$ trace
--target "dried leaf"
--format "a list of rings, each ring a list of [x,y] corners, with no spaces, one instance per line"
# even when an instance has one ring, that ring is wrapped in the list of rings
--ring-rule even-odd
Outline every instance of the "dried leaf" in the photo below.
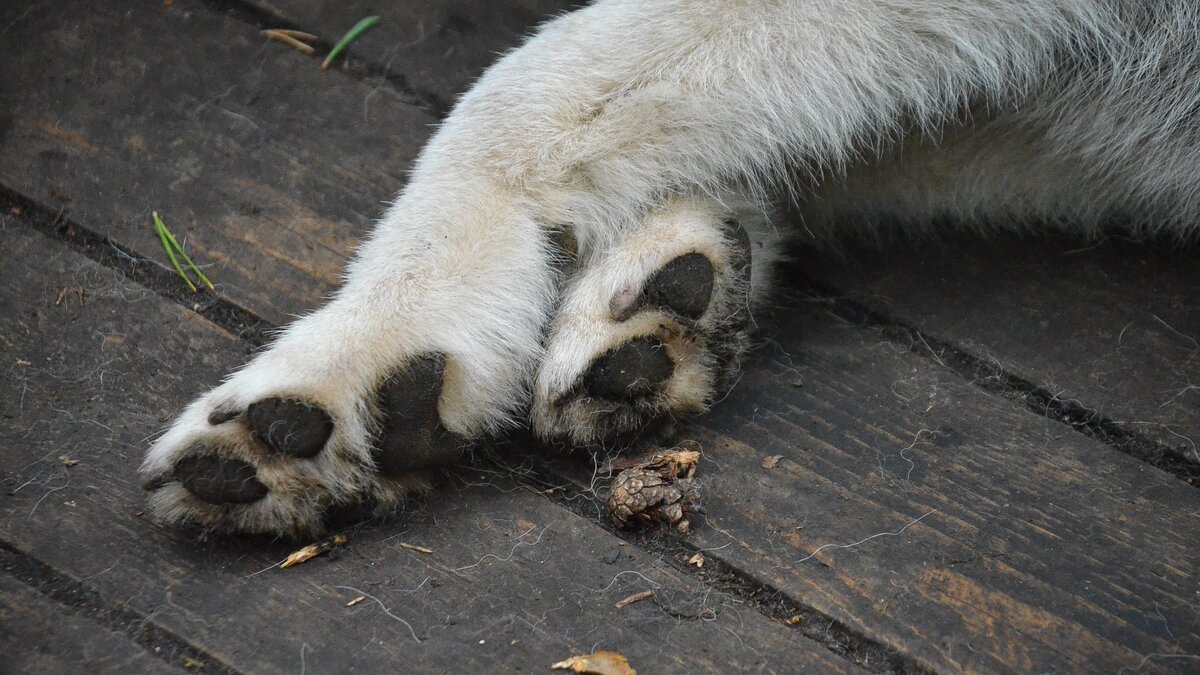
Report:
[[[75,466],[79,464],[80,460],[72,458],[64,454],[57,457],[63,465],[69,467]]]
[[[365,600],[365,596],[360,595],[347,602],[345,606],[348,607],[352,607],[360,603]]]
[[[595,675],[636,675],[636,670],[629,666],[627,658],[620,653],[609,651],[598,651],[588,655],[578,655],[552,665],[552,669],[570,670],[574,672]]]
[[[762,459],[761,466],[766,469],[774,469],[784,457],[781,455],[772,455]]]
[[[614,607],[617,609],[621,609],[629,605],[649,599],[654,597],[655,593],[652,589],[645,591],[633,594],[615,603]]]
[[[804,618],[801,614],[797,614],[788,618],[785,622],[787,625],[792,626],[798,625],[799,623],[803,622]]]
[[[290,554],[280,566],[281,569],[286,569],[295,565],[300,564],[325,553],[336,547],[345,546],[348,542],[348,538],[344,535],[337,535],[332,538],[324,541],[308,545]]]
[[[688,559],[687,563],[695,566],[699,568],[704,567],[705,559],[702,553],[697,552],[692,556]]]

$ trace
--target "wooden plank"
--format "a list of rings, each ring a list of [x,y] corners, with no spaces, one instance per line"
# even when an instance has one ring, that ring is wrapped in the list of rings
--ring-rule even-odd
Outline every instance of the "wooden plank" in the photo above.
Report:
[[[404,175],[436,119],[397,98],[388,83],[367,84],[336,72],[324,72],[310,59],[261,37],[256,28],[196,3],[180,2],[170,9],[126,0],[99,4],[77,0],[60,3],[4,2],[0,14],[8,55],[0,65],[0,182],[137,252],[168,265],[149,220],[151,210],[159,211],[226,297],[278,323],[315,305],[339,282],[339,273],[358,238],[403,183]]]
[[[157,673],[172,672],[171,668],[122,635],[114,633],[59,605],[12,577],[0,575],[0,637],[0,672],[33,674],[38,673],[96,672]]]
[[[1200,625],[1193,610],[1200,587],[1200,491],[1171,476],[1025,409],[1021,404],[993,396],[875,331],[848,324],[803,298],[784,299],[775,317],[756,316],[765,333],[781,340],[760,350],[733,393],[707,416],[682,427],[679,438],[697,441],[705,453],[699,470],[706,517],[693,524],[692,545],[876,641],[891,646],[920,666],[939,672],[1112,672],[1122,669],[1194,669],[1200,648]],[[577,486],[590,484],[591,467],[571,466]]]
[[[978,237],[953,236],[938,242],[912,242],[880,250],[865,246],[853,247],[842,256],[807,255],[802,264],[805,271],[877,312],[888,315],[1052,392],[1054,396],[1084,408],[1083,418],[1100,417],[1165,446],[1200,472],[1200,277],[1196,245],[1174,249],[1166,242],[1154,245],[1114,239],[1097,245],[1060,238]]]
[[[683,575],[661,559],[630,546],[538,494],[487,474],[464,473],[434,500],[389,525],[352,532],[349,547],[288,570],[273,568],[294,546],[276,542],[218,539],[205,542],[141,519],[143,499],[133,476],[149,437],[194,394],[197,384],[211,382],[241,359],[241,346],[221,329],[39,236],[10,226],[0,233],[5,243],[0,256],[0,360],[5,375],[0,385],[0,469],[6,490],[0,502],[0,539],[126,607],[203,650],[216,663],[244,671],[313,670],[534,670],[597,645],[622,652],[644,671],[685,670],[731,672],[800,668],[854,672],[855,666],[788,628]],[[616,600],[643,589],[655,589],[659,600],[614,609]],[[404,542],[429,547],[430,555],[403,548]],[[360,594],[368,599],[349,608],[345,605]],[[68,467],[59,456],[79,461]]]
[[[516,46],[546,18],[585,4],[582,0],[401,0],[383,5],[363,0],[350,0],[334,3],[317,0],[250,0],[248,4],[261,12],[280,17],[288,23],[320,35],[325,42],[333,43],[362,17],[377,15],[381,17],[380,23],[351,47],[349,52],[376,66],[382,66],[385,72],[420,97],[427,99],[436,111],[446,112],[456,99],[498,55]]]

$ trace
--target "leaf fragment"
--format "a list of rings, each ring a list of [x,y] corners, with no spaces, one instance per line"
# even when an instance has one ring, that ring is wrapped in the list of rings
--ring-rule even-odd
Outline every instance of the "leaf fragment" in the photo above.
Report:
[[[761,466],[766,469],[774,469],[779,463],[783,459],[783,455],[772,455],[762,459]]]
[[[280,566],[281,569],[286,569],[292,566],[300,564],[330,551],[335,548],[345,546],[348,542],[348,538],[344,535],[337,535],[330,539],[308,545],[297,550],[288,556]]]
[[[568,670],[578,673],[593,675],[636,675],[636,670],[629,666],[627,657],[617,652],[601,650],[585,655],[578,655],[552,665],[551,669]]]

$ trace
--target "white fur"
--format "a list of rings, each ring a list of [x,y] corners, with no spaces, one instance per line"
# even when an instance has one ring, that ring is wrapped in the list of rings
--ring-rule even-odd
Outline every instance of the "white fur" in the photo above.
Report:
[[[259,503],[233,508],[193,504],[175,482],[155,493],[155,512],[169,520],[193,520],[216,527],[294,532],[314,529],[317,507],[371,492],[392,504],[405,491],[375,477],[369,454],[375,388],[406,361],[432,351],[448,355],[439,412],[444,426],[463,437],[478,438],[523,421],[562,281],[553,264],[551,231],[567,225],[578,240],[580,274],[553,333],[533,408],[545,417],[545,400],[578,376],[590,359],[637,331],[588,318],[618,285],[643,279],[653,265],[694,244],[736,193],[757,201],[784,190],[800,208],[801,234],[826,239],[888,221],[920,226],[944,215],[969,224],[1043,223],[1092,231],[1115,219],[1138,231],[1194,235],[1200,210],[1196,181],[1200,160],[1200,6],[1188,0],[604,0],[549,23],[524,46],[504,57],[465,95],[425,149],[408,185],[363,246],[334,302],[290,327],[274,347],[187,410],[150,452],[142,472],[153,479],[168,476],[178,458],[202,445],[256,464],[273,494]],[[214,407],[288,394],[319,402],[335,419],[335,438],[316,460],[269,459],[239,430],[209,427],[205,417]],[[658,214],[674,195],[692,195],[695,219],[664,226]],[[681,409],[704,407],[712,383],[677,381]],[[769,249],[755,252],[756,289],[769,264]],[[604,298],[579,295],[590,282]]]

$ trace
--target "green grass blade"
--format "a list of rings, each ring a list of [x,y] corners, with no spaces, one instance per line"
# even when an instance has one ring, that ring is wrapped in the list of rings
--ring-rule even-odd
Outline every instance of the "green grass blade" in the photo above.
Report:
[[[379,22],[380,16],[371,16],[361,20],[353,27],[338,41],[322,63],[322,69],[328,69],[335,58],[347,47],[361,36],[364,32],[372,27]]]
[[[177,254],[182,257],[192,270],[210,291],[215,291],[215,287],[203,273],[194,263],[178,243],[171,232],[163,225],[162,230]]]
[[[172,249],[173,238],[160,218],[157,212],[152,212],[153,218],[156,231],[171,262],[178,274],[185,282],[192,292],[196,292],[196,288],[192,281],[186,276],[175,255]]]

